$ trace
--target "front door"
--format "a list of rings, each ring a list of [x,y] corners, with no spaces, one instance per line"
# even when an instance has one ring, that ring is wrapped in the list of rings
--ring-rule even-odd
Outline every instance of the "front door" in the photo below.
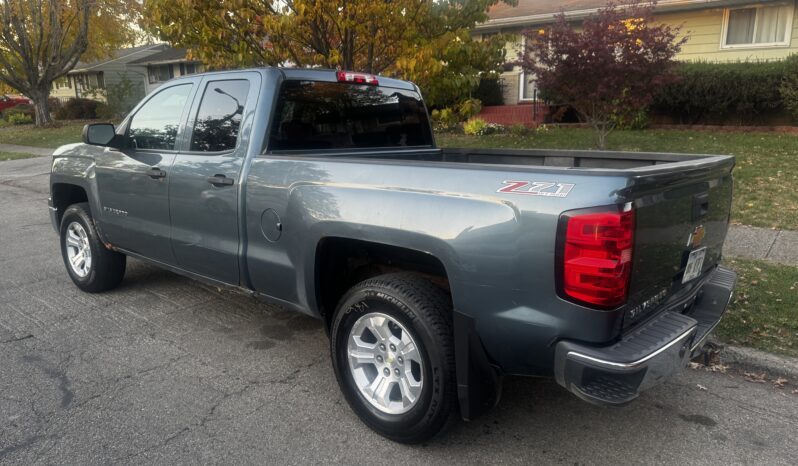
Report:
[[[169,186],[169,170],[175,158],[180,127],[194,84],[188,82],[164,88],[151,96],[137,108],[128,123],[121,126],[119,131],[127,135],[132,147],[123,150],[107,149],[96,159],[96,173],[101,207],[100,211],[102,230],[109,241],[115,246],[167,264],[175,264],[170,242],[170,222],[168,196]]]
[[[223,79],[214,76],[206,77],[200,86],[200,95],[195,99],[189,114],[184,149],[177,154],[170,171],[170,202],[172,246],[178,266],[186,270],[229,284],[239,284],[239,226],[238,210],[240,173],[247,153],[247,134],[239,134],[242,123],[246,126],[257,100],[260,78],[257,73],[245,73],[233,75],[226,74]]]

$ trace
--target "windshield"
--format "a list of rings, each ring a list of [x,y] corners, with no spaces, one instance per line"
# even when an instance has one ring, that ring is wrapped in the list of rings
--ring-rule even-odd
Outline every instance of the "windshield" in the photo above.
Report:
[[[368,85],[328,82],[287,80],[281,87],[276,113],[272,124],[269,147],[270,151],[387,148],[395,148],[421,146],[432,146],[433,142],[427,113],[419,94],[412,91]]]

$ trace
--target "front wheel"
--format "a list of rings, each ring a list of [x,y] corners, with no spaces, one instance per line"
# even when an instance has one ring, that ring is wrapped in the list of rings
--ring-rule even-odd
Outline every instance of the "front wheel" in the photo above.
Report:
[[[451,317],[452,307],[448,295],[430,282],[412,274],[399,273],[383,275],[363,281],[349,290],[341,300],[333,319],[331,335],[331,351],[336,377],[346,399],[360,419],[378,433],[392,440],[404,443],[417,443],[427,440],[445,428],[456,410],[456,387]]]
[[[60,226],[60,236],[61,250],[64,263],[72,281],[83,291],[95,293],[112,289],[120,283],[124,276],[127,256],[107,249],[102,243],[92,220],[88,204],[81,203],[69,206],[65,211]]]

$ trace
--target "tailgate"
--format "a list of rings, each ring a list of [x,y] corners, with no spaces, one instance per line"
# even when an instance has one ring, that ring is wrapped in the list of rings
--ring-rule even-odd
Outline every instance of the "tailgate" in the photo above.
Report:
[[[731,172],[735,162],[732,157],[715,157],[692,164],[676,164],[671,171],[664,168],[653,175],[636,177],[625,194],[634,202],[636,223],[633,264],[628,306],[624,320],[624,328],[638,322],[664,302],[675,302],[691,293],[720,261],[729,221],[733,184]]]

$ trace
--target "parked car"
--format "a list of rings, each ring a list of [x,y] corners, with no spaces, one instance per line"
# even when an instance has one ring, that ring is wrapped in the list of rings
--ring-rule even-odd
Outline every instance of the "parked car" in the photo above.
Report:
[[[32,100],[26,97],[17,95],[3,94],[5,95],[0,95],[0,111],[20,105],[31,105],[33,104]]]
[[[52,158],[50,210],[67,271],[76,286],[90,293],[113,289],[123,278],[128,255],[212,284],[231,286],[259,298],[322,319],[329,333],[332,365],[344,397],[363,422],[382,435],[400,442],[421,442],[438,433],[457,413],[471,420],[497,403],[504,375],[551,376],[579,398],[601,405],[622,405],[683,368],[721,318],[731,295],[736,275],[719,264],[731,210],[733,157],[660,153],[530,150],[444,149],[436,147],[420,89],[411,83],[362,73],[272,68],[200,74],[174,79],[144,99],[119,126],[92,123],[84,128],[83,143],[62,146]]]

